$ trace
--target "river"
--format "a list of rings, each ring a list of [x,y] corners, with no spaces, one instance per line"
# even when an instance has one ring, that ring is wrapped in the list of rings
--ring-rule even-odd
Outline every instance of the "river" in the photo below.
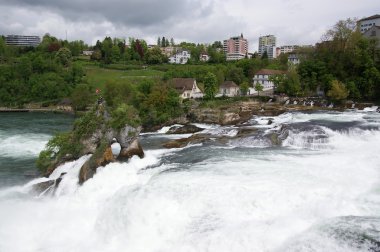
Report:
[[[380,251],[380,115],[375,108],[367,108],[363,111],[327,112],[304,113],[300,112],[286,113],[276,117],[253,117],[244,127],[258,129],[252,135],[236,138],[239,127],[197,124],[206,132],[215,136],[211,141],[178,149],[163,149],[160,144],[171,139],[185,136],[165,135],[166,127],[152,134],[142,134],[141,141],[146,154],[144,160],[134,156],[128,163],[112,163],[99,169],[96,175],[82,186],[78,186],[78,171],[88,156],[59,167],[51,176],[56,179],[63,171],[67,173],[53,195],[39,195],[31,191],[32,185],[42,180],[27,177],[34,172],[33,161],[54,130],[66,130],[72,122],[64,116],[23,116],[5,118],[1,114],[0,142],[0,251],[63,251],[139,251],[144,252],[157,251],[227,251]],[[280,145],[275,145],[267,136],[282,129],[287,129]],[[218,140],[222,134],[223,141]]]

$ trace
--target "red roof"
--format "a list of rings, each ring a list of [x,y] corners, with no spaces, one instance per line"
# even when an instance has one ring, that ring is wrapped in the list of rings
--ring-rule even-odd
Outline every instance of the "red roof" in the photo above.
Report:
[[[174,78],[172,79],[173,87],[180,93],[182,93],[187,90],[192,90],[195,79],[193,78]]]

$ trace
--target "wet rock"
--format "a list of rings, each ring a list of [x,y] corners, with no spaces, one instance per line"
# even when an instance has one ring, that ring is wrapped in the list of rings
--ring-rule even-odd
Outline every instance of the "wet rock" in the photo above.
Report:
[[[117,141],[121,146],[123,148],[128,148],[129,144],[135,140],[138,136],[141,130],[141,127],[135,128],[128,125],[127,125],[118,132],[117,133],[115,137]]]
[[[209,136],[199,135],[193,135],[193,136],[186,138],[179,139],[173,140],[163,144],[162,146],[169,149],[174,148],[182,148],[188,145],[189,144],[193,144],[202,143],[210,139],[210,137]]]
[[[126,148],[122,148],[118,157],[117,156],[117,160],[122,161],[126,161],[132,157],[132,156],[136,155],[141,158],[144,158],[144,152],[138,140],[136,139]]]
[[[235,113],[224,113],[220,123],[222,124],[220,125],[233,125],[239,122],[241,118],[240,118],[239,114]]]
[[[61,173],[60,177],[54,180],[54,179],[38,183],[32,186],[33,193],[34,192],[38,194],[44,193],[44,195],[53,194],[59,185],[62,180],[64,175],[66,175],[66,173]]]
[[[186,134],[195,133],[203,130],[203,129],[198,127],[194,125],[188,124],[189,125],[181,126],[174,126],[170,128],[166,134]]]
[[[249,136],[257,133],[257,128],[239,128],[236,137],[237,138]]]
[[[32,187],[33,192],[40,194],[48,190],[51,191],[54,189],[55,181],[56,180],[49,180],[47,181],[41,182],[34,185]]]
[[[79,177],[79,183],[81,184],[87,180],[93,177],[93,176],[96,172],[96,169],[101,166],[105,166],[111,162],[115,161],[115,159],[112,152],[112,148],[110,146],[106,146],[102,152],[102,148],[98,148],[96,153],[94,153],[92,157],[87,161],[84,163],[80,170]]]

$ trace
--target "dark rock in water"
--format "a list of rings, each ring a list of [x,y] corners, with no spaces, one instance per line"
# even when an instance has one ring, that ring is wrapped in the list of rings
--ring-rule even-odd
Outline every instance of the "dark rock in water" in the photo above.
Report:
[[[133,156],[136,155],[141,158],[144,158],[144,152],[138,140],[136,139],[126,148],[122,148],[118,157],[117,156],[117,160],[121,161],[125,161],[129,159]]]
[[[54,180],[47,180],[49,181],[41,182],[32,186],[32,189],[34,193],[40,194],[48,190],[50,190],[49,191],[54,189],[54,186],[56,181]]]
[[[103,149],[99,148],[97,150],[89,160],[85,162],[81,168],[79,175],[79,183],[81,184],[87,180],[93,177],[93,176],[96,172],[96,169],[101,166],[105,166],[111,162],[115,161],[115,159],[112,152],[112,148],[110,146],[106,146],[105,149],[103,146]]]
[[[267,125],[271,125],[273,122],[271,119],[269,119]]]
[[[175,126],[171,127],[167,133],[165,134],[186,134],[195,133],[203,130],[203,129],[191,124],[187,124],[189,125],[181,126]]]
[[[258,129],[256,128],[239,128],[237,133],[236,138],[249,136],[257,133]]]
[[[45,192],[45,195],[54,193],[56,189],[59,185],[62,180],[64,175],[66,175],[65,171],[64,173],[61,173],[60,177],[55,180],[50,180],[33,185],[32,188],[33,192],[37,193],[38,194]]]
[[[189,144],[193,144],[202,143],[210,139],[210,137],[205,135],[193,135],[193,136],[186,138],[179,139],[173,140],[163,144],[162,146],[169,149],[172,148],[181,148],[186,146]]]

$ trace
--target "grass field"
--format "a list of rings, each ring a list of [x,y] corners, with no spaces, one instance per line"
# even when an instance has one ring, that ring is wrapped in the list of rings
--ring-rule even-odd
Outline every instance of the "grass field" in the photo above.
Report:
[[[101,68],[96,66],[87,66],[83,68],[85,68],[86,72],[86,78],[89,84],[95,88],[103,89],[105,84],[110,81],[119,82],[119,83],[136,82],[144,78],[159,78],[163,76],[164,72],[160,71],[147,69],[135,70],[118,70]]]

